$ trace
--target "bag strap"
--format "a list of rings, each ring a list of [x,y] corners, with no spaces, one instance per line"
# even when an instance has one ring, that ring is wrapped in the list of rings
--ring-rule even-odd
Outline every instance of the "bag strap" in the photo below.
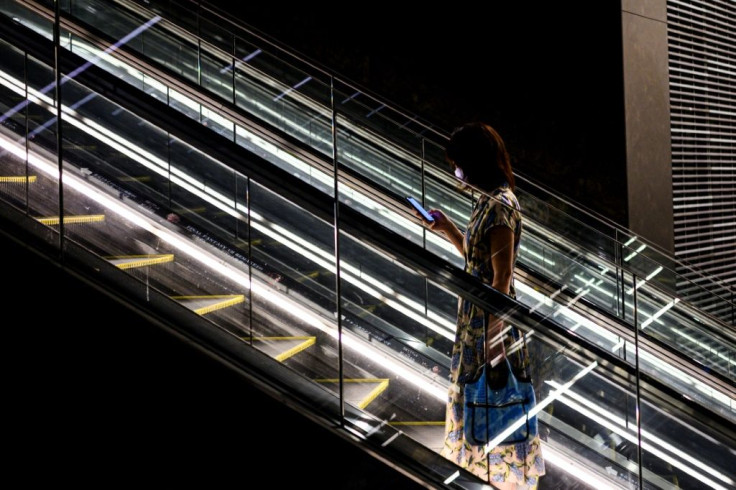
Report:
[[[503,320],[492,315],[484,311],[483,315],[484,333],[484,360],[490,367],[494,367],[507,358],[505,348],[504,336],[510,327],[506,327]],[[489,316],[493,316],[494,322],[490,325],[488,324]]]

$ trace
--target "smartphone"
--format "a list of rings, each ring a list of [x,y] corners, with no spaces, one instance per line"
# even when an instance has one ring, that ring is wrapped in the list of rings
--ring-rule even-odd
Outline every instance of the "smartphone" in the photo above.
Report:
[[[420,213],[424,218],[425,221],[430,223],[435,221],[434,219],[424,207],[413,197],[407,196],[406,198],[413,207],[420,212]]]

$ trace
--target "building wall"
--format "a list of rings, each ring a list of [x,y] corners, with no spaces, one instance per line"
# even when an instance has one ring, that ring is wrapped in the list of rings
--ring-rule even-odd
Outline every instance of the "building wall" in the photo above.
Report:
[[[668,0],[667,5],[671,114],[675,252],[676,258],[693,265],[709,276],[717,277],[722,285],[730,289],[732,295],[736,285],[736,2],[725,0],[691,0],[687,2]],[[683,269],[679,290],[694,290],[699,286],[710,287],[700,273]]]
[[[622,32],[624,69],[628,204],[630,229],[665,250],[672,252],[678,261],[677,291],[706,310],[715,313],[722,301],[713,301],[713,293],[732,302],[736,281],[736,35],[736,3],[725,0],[622,0]]]
[[[672,186],[669,91],[667,45],[666,0],[622,0],[622,27],[624,78],[624,101],[626,136],[628,209],[630,229],[671,254],[674,250]]]

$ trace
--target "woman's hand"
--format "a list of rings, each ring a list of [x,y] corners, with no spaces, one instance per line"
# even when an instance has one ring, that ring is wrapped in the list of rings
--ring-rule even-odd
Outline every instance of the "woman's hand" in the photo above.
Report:
[[[424,225],[431,230],[444,234],[447,239],[453,244],[461,255],[463,254],[463,242],[464,236],[452,220],[448,217],[439,209],[429,209],[428,212],[434,218],[434,222],[428,222],[422,218],[420,214],[415,211],[415,215],[419,218]]]

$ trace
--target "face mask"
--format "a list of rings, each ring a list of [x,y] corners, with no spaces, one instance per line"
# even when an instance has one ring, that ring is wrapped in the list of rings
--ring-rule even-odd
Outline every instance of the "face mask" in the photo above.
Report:
[[[465,177],[463,170],[459,167],[456,167],[454,171],[455,176],[459,179],[464,181]]]

